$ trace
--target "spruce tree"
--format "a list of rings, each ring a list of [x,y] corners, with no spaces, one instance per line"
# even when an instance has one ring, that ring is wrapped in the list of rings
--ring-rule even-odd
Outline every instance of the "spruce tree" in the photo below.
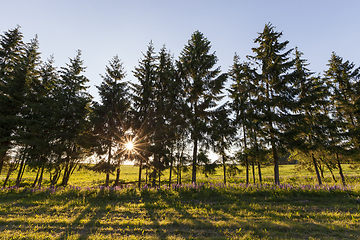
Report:
[[[184,86],[186,94],[186,100],[188,107],[187,117],[189,120],[189,127],[193,144],[192,177],[192,182],[196,183],[196,173],[198,150],[198,144],[206,140],[205,136],[209,130],[209,125],[211,110],[216,107],[217,103],[222,97],[220,95],[227,77],[226,74],[220,74],[221,72],[220,67],[213,69],[218,60],[215,53],[210,53],[211,46],[210,42],[201,32],[197,31],[192,34],[191,38],[181,51],[178,63],[178,67],[184,80]]]
[[[100,86],[97,87],[101,100],[100,104],[94,103],[94,110],[93,117],[95,134],[98,141],[97,154],[106,159],[100,162],[95,169],[99,169],[106,173],[106,178],[105,185],[109,186],[109,176],[115,166],[117,170],[117,182],[119,181],[120,165],[124,158],[123,154],[125,133],[129,127],[127,122],[129,108],[130,106],[128,83],[124,79],[126,75],[123,68],[122,63],[117,55],[115,55],[106,67],[106,74],[101,76],[103,80]]]
[[[297,92],[297,105],[294,111],[298,118],[297,122],[291,126],[291,130],[287,134],[292,137],[287,138],[289,147],[298,151],[302,152],[301,164],[304,164],[308,158],[308,164],[313,166],[314,171],[315,170],[319,185],[322,184],[319,168],[321,158],[318,157],[318,153],[324,150],[326,140],[326,136],[324,131],[328,126],[325,124],[329,122],[327,114],[322,109],[329,104],[328,99],[329,92],[324,80],[319,77],[313,76],[314,73],[307,68],[308,65],[307,60],[301,58],[303,54],[296,47],[295,54],[295,61],[294,72],[292,73],[294,88]]]
[[[141,150],[137,154],[137,163],[139,166],[139,175],[138,186],[140,189],[141,183],[142,168],[148,167],[149,159],[152,154],[149,148],[151,140],[151,136],[153,132],[151,128],[153,124],[152,119],[154,105],[154,84],[156,80],[156,57],[152,41],[150,42],[147,50],[142,59],[140,59],[138,65],[133,72],[139,83],[132,83],[132,90],[133,93],[132,98],[133,116],[132,127],[135,135],[140,140]]]
[[[56,148],[56,153],[58,157],[57,164],[58,166],[62,166],[64,171],[61,185],[67,185],[70,177],[75,169],[83,158],[90,154],[86,145],[86,140],[88,136],[90,124],[89,124],[88,120],[91,97],[87,92],[87,88],[86,83],[90,81],[83,75],[85,68],[81,59],[81,51],[78,50],[76,57],[70,60],[70,63],[68,64],[59,71],[59,80],[55,90],[54,97],[56,102],[56,106],[60,111],[56,111],[56,115],[54,117],[58,120],[56,130],[57,143]]]
[[[288,124],[293,120],[292,115],[292,111],[294,107],[295,97],[296,92],[293,91],[289,70],[293,67],[295,61],[290,58],[291,50],[286,50],[289,41],[280,42],[282,32],[276,32],[271,23],[265,25],[264,29],[254,41],[260,46],[251,49],[255,55],[247,57],[259,68],[256,69],[258,73],[256,86],[258,89],[259,97],[262,101],[261,110],[262,128],[267,144],[271,146],[274,165],[274,180],[275,184],[280,184],[279,173],[279,153],[285,150],[285,140],[283,136],[286,131]]]
[[[24,54],[24,49],[23,36],[20,31],[20,27],[9,30],[1,36],[0,45],[0,173],[2,172],[3,166],[7,158],[8,151],[12,147],[13,139],[13,135],[17,126],[17,116],[21,108],[25,87],[25,78],[19,77],[20,71],[21,60]]]
[[[359,136],[359,125],[355,116],[356,114],[356,101],[358,97],[357,85],[360,77],[359,68],[355,68],[355,64],[344,60],[333,52],[328,64],[328,69],[325,73],[326,78],[330,87],[332,93],[331,98],[331,102],[333,107],[331,115],[336,126],[336,134],[330,137],[331,141],[329,145],[331,153],[335,154],[339,172],[343,183],[345,186],[345,177],[344,177],[341,165],[341,158],[357,157],[360,145]]]

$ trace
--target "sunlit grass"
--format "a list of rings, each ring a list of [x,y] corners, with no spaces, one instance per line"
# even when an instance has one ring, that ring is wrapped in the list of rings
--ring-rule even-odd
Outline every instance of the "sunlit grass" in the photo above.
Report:
[[[298,184],[299,183],[316,185],[317,181],[315,174],[304,170],[300,171],[296,170],[296,165],[280,165],[280,183]],[[105,174],[98,173],[81,168],[70,177],[69,185],[78,186],[99,186],[105,184]],[[134,182],[138,180],[138,167],[131,165],[123,165],[121,168],[120,180],[124,183]],[[343,170],[346,177],[347,183],[360,190],[360,168],[355,169],[351,169],[349,165],[343,164]],[[198,182],[210,182],[217,183],[223,181],[223,173],[221,168],[218,168],[215,174],[207,177],[199,171],[197,175]],[[262,173],[263,183],[274,183],[273,166],[262,167]],[[36,173],[28,170],[24,174],[22,184],[22,186],[27,187],[31,185],[35,178]],[[227,182],[232,183],[245,183],[245,169],[241,166],[242,173],[233,177],[227,178]],[[325,179],[323,179],[324,184],[335,184],[329,171],[324,172]],[[191,183],[191,171],[182,174],[182,183]],[[15,171],[11,176],[7,185],[12,187],[15,183],[17,173]],[[169,179],[169,170],[164,170],[162,177],[162,183],[165,184]],[[50,186],[49,173],[45,173],[44,177],[43,186]],[[2,186],[6,174],[4,170],[0,176],[0,186]],[[340,184],[341,181],[338,173],[335,169],[334,173],[337,180],[336,184]],[[110,184],[115,181],[115,175],[110,175]],[[176,175],[173,171],[172,179],[172,183],[176,182]],[[251,170],[249,175],[251,185],[253,182],[252,173]],[[259,183],[256,167],[255,182]],[[145,181],[145,171],[143,171],[143,181]]]
[[[204,239],[208,238],[227,239],[247,239],[251,238],[260,239],[322,239],[326,238],[357,239],[360,230],[360,216],[359,191],[340,189],[330,191],[326,188],[296,189],[275,188],[271,185],[262,187],[231,184],[226,187],[220,185],[208,184],[194,186],[190,184],[171,188],[163,186],[161,190],[154,188],[146,188],[139,190],[132,187],[121,189],[104,188],[72,187],[52,189],[46,188],[37,191],[21,189],[8,189],[0,192],[0,238],[7,239],[13,237],[31,239],[99,239],[123,238],[128,239]]]
[[[34,172],[25,171],[23,187],[0,189],[0,239],[210,239],[357,239],[360,234],[360,205],[359,170],[350,169],[346,164],[344,170],[348,184],[347,188],[342,187],[339,180],[335,185],[329,173],[325,172],[324,186],[318,186],[314,175],[306,171],[298,172],[293,165],[280,166],[281,186],[273,185],[273,167],[263,168],[263,184],[259,186],[256,174],[256,185],[246,185],[244,173],[229,179],[227,186],[222,185],[223,178],[221,168],[215,175],[208,177],[198,174],[198,185],[190,184],[190,172],[182,175],[183,185],[167,185],[168,171],[163,172],[161,189],[146,186],[139,190],[133,183],[124,188],[101,188],[105,180],[104,174],[99,174],[82,169],[74,173],[69,182],[70,186],[51,188],[46,178],[41,189],[29,187],[36,176]],[[121,182],[136,182],[138,175],[138,168],[134,166],[121,166]],[[0,184],[5,175],[0,175]],[[17,176],[12,175],[12,184]],[[111,177],[112,182],[116,176]]]

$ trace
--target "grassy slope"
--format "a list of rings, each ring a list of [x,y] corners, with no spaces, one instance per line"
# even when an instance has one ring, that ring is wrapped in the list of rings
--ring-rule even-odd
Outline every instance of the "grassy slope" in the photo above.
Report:
[[[246,239],[250,238],[275,239],[323,239],[327,238],[340,239],[358,239],[360,232],[360,205],[357,201],[360,192],[326,191],[258,190],[254,188],[226,188],[218,187],[214,189],[204,188],[200,191],[193,189],[167,190],[153,190],[141,191],[131,188],[124,190],[90,190],[62,189],[52,193],[45,191],[33,192],[20,190],[4,191],[0,193],[1,200],[0,211],[0,238],[7,239],[13,237],[17,238],[38,239],[54,238],[63,239],[112,239],[116,238],[185,239],[203,239],[207,238],[218,239]]]
[[[251,238],[260,239],[357,239],[360,234],[360,192],[358,187],[350,191],[311,191],[259,189],[255,187],[244,188],[238,187],[219,187],[214,188],[194,189],[140,191],[129,188],[124,190],[76,189],[71,188],[59,189],[52,193],[49,189],[35,192],[22,189],[0,191],[0,239],[112,239],[116,238],[149,239],[247,239]],[[306,172],[299,173],[293,170],[293,166],[281,166],[282,182],[294,184],[313,184],[317,181]],[[104,182],[104,175],[78,171],[71,179],[70,184],[78,186],[97,186]],[[137,168],[132,166],[123,166],[122,171],[122,180],[133,181],[137,178]],[[359,172],[346,168],[347,179],[352,185],[359,186]],[[216,175],[209,178],[199,175],[199,181],[207,181],[218,183],[222,181],[221,170]],[[263,170],[266,181],[272,182],[272,168]],[[26,172],[24,176],[30,184],[35,174]],[[232,178],[232,182],[244,182],[244,177]],[[328,183],[332,183],[330,176],[326,176]]]

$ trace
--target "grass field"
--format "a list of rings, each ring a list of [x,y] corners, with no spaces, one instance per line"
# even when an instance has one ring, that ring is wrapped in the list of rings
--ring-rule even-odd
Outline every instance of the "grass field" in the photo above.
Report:
[[[161,189],[149,188],[137,189],[131,186],[123,189],[98,187],[104,182],[105,176],[83,171],[78,172],[71,178],[69,187],[50,188],[45,184],[42,189],[33,189],[26,187],[1,189],[0,194],[0,239],[360,239],[360,209],[359,170],[354,170],[345,166],[346,177],[350,187],[346,188],[333,184],[331,177],[326,175],[325,187],[316,186],[316,180],[306,172],[298,172],[291,166],[281,166],[281,186],[272,186],[272,168],[263,171],[266,184],[245,186],[243,176],[230,179],[230,183],[226,187],[221,184],[222,178],[220,171],[209,178],[199,175],[199,184],[195,186],[188,183],[181,186],[168,187],[164,185]],[[122,181],[134,181],[137,176],[137,168],[132,166],[124,166],[122,170]],[[35,174],[30,172],[25,172],[25,185],[31,182]],[[1,175],[0,184],[5,176]]]

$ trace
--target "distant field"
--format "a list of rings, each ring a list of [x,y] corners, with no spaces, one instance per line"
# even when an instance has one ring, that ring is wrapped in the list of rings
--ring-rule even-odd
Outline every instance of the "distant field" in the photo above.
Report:
[[[280,183],[303,184],[317,184],[317,180],[314,173],[305,170],[299,171],[296,169],[296,165],[280,165]],[[78,186],[90,186],[88,187],[103,185],[105,181],[105,174],[102,174],[82,169],[75,172],[70,178],[69,185]],[[122,182],[133,182],[138,180],[138,167],[131,165],[123,165],[121,168],[121,173],[120,178]],[[349,165],[345,164],[343,166],[348,185],[349,184],[360,188],[360,168],[355,169],[351,169]],[[197,178],[199,182],[211,182],[215,183],[223,181],[223,176],[222,169],[218,167],[216,174],[206,177],[202,174],[198,173]],[[262,168],[263,181],[267,183],[273,183],[273,167],[271,166]],[[24,172],[23,181],[23,186],[30,186],[34,179],[35,179],[36,173],[28,170]],[[231,183],[245,183],[245,169],[241,167],[242,173],[234,177],[226,179]],[[325,179],[323,180],[324,184],[335,184],[329,172],[325,170]],[[191,183],[191,171],[182,174],[182,183]],[[162,183],[164,184],[168,181],[169,175],[169,170],[165,170],[162,179]],[[14,172],[11,176],[8,186],[14,185],[17,172]],[[49,173],[44,173],[44,186],[49,186]],[[0,176],[0,187],[2,187],[6,174],[4,170]],[[334,173],[338,181],[337,183],[340,184],[340,178],[338,173],[335,169]],[[173,173],[172,182],[176,182],[176,174]],[[115,181],[115,175],[110,175],[110,181]],[[250,183],[253,183],[252,174],[250,170]],[[256,170],[256,183],[258,183],[257,167]],[[142,176],[145,182],[145,172],[144,170]]]

